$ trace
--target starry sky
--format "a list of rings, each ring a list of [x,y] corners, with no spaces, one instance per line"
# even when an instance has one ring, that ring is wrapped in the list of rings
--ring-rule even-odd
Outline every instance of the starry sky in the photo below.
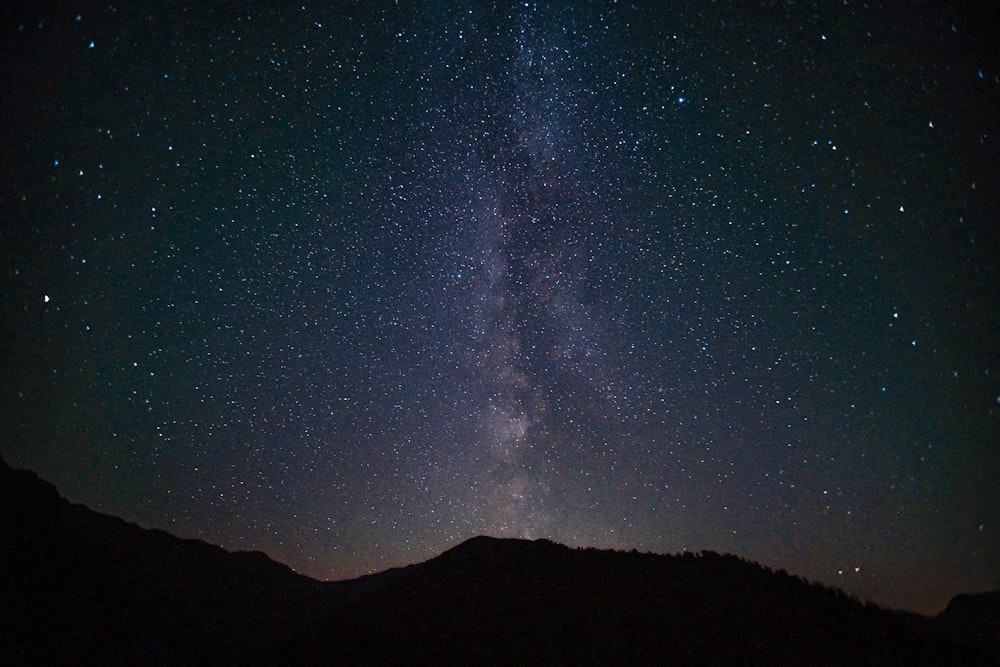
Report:
[[[340,579],[422,561],[476,534],[551,539],[575,546],[732,552],[890,606],[936,614],[955,593],[1000,588],[1000,53],[989,3],[788,2],[620,3],[205,3],[163,2],[18,3],[0,11],[0,171],[0,450],[11,465],[37,471],[70,499],[138,523],[235,549],[259,549],[310,577]]]

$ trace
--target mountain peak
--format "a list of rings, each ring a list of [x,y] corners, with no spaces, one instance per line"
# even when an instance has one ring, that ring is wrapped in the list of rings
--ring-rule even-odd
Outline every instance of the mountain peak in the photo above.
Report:
[[[997,654],[987,625],[976,620],[976,610],[995,608],[995,596],[963,596],[950,610],[954,620],[943,625],[908,622],[887,611],[853,600],[844,594],[740,559],[715,554],[672,556],[570,548],[546,539],[532,540],[477,535],[426,562],[349,581],[329,583],[302,577],[258,552],[231,553],[197,540],[185,540],[67,503],[52,486],[30,472],[0,467],[0,611],[7,620],[0,648],[0,664],[108,661],[239,664],[468,664],[477,663],[720,664],[829,664],[832,655],[838,664],[987,664]]]
[[[530,545],[543,546],[549,546],[557,544],[546,538],[540,538],[533,540],[518,538],[497,537],[486,535],[478,535],[467,539],[448,551],[473,551],[494,550],[508,548],[526,548]]]

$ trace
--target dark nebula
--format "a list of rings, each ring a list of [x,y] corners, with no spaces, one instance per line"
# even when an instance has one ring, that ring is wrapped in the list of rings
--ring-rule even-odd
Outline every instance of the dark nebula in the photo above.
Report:
[[[257,549],[311,577],[341,579],[427,559],[474,535],[552,539],[572,546],[731,552],[891,606],[937,613],[955,593],[1000,588],[1000,114],[999,27],[985,5],[849,3],[628,3],[435,2],[404,9],[384,3],[320,3],[278,8],[254,3],[35,3],[2,9],[0,229],[0,448],[11,465],[35,470],[73,501],[149,526],[235,549]]]

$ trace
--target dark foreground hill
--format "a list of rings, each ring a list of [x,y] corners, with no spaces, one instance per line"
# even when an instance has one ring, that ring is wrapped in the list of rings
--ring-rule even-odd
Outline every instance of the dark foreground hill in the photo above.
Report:
[[[345,582],[319,582],[299,575],[259,553],[230,553],[200,541],[179,539],[161,531],[147,530],[61,499],[54,487],[28,472],[13,470],[0,460],[0,664],[494,664],[867,665],[996,664],[998,595],[960,596],[935,620],[864,605],[840,592],[730,556],[709,553],[678,556],[571,549],[551,542],[474,538],[427,562]]]

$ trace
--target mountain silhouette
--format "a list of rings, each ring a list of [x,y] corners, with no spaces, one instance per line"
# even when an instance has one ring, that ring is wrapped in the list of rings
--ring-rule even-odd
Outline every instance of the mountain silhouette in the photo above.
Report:
[[[163,531],[148,530],[62,499],[54,487],[30,472],[12,469],[0,458],[0,664],[409,664],[918,665],[999,664],[997,617],[1000,593],[959,596],[936,618],[900,613],[861,603],[839,591],[729,555],[707,552],[677,556],[571,548],[553,542],[475,537],[426,562],[342,582],[321,582],[298,574],[258,552],[229,552],[198,540],[179,539]]]

